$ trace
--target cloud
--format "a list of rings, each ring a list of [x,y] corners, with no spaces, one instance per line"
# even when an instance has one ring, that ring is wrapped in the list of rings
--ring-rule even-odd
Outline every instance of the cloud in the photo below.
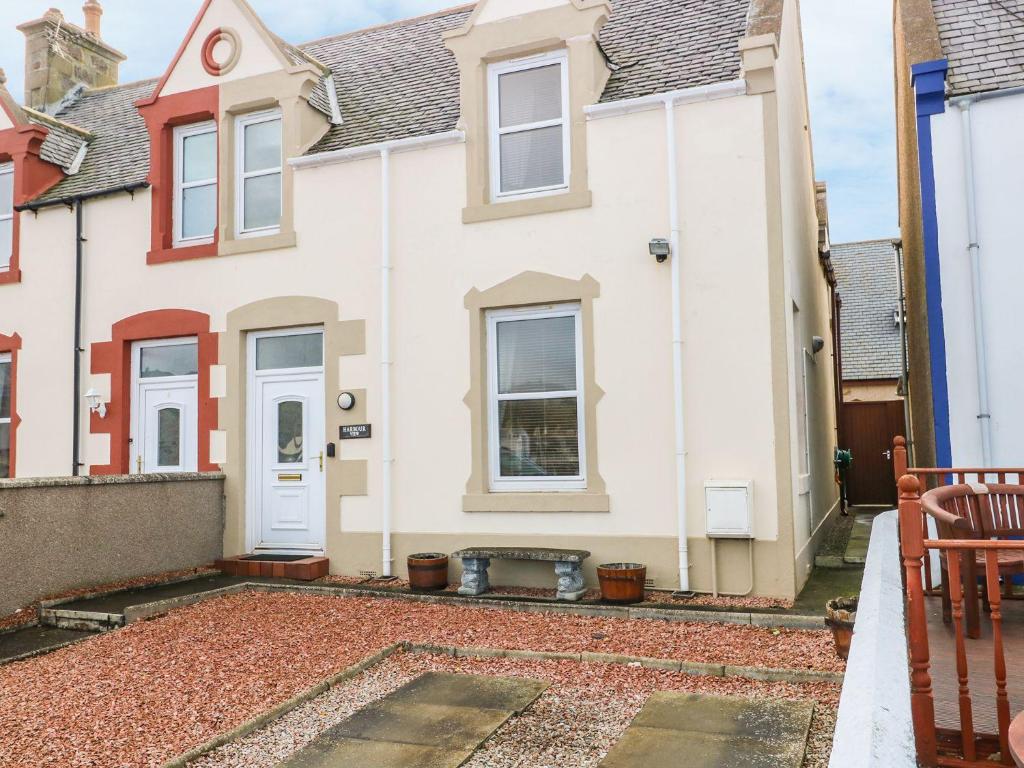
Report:
[[[803,0],[802,13],[806,64],[817,177],[829,183],[831,232],[833,242],[898,236],[891,12],[891,0]]]
[[[897,230],[891,39],[891,0],[802,0],[802,13],[817,176],[829,182],[833,239],[837,241],[893,236]],[[159,19],[155,19],[153,0],[104,0],[103,37],[129,57],[120,71],[124,82],[161,75],[187,31],[203,0],[177,0],[159,3]],[[268,26],[287,41],[300,42],[456,5],[459,0],[347,0],[338,3],[319,0],[249,0]],[[23,37],[14,25],[38,17],[59,0],[17,0],[17,16],[10,10],[15,0],[0,0],[5,9],[0,35],[0,65],[6,68],[11,92],[19,98],[23,91]],[[81,24],[80,0],[65,3],[67,19]]]

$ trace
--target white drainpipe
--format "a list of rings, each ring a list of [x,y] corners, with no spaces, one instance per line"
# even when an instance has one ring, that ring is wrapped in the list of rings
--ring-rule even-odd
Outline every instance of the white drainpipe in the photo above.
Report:
[[[982,466],[989,467],[993,465],[991,437],[991,417],[989,404],[988,372],[983,313],[983,292],[981,280],[980,249],[978,238],[971,114],[972,100],[966,99],[959,102],[962,119],[962,152],[964,157],[966,206],[968,233],[968,247],[971,265],[972,296],[979,411],[977,417],[981,433],[982,453]]]
[[[381,166],[381,315],[380,342],[381,394],[382,491],[382,576],[392,577],[391,529],[392,525],[392,472],[393,464],[391,430],[391,347],[390,338],[391,316],[391,273],[392,269],[390,236],[391,220],[390,193],[390,148],[384,147],[380,150]]]
[[[683,376],[683,353],[680,245],[679,191],[675,110],[675,99],[670,97],[665,99],[668,164],[671,259],[673,359],[673,368],[675,432],[676,495],[678,528],[679,592],[690,592],[687,522]]]

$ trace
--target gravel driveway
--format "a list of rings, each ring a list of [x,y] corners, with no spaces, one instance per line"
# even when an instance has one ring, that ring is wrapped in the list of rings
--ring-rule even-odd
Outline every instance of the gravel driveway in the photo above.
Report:
[[[776,630],[747,626],[578,617],[416,603],[393,599],[351,598],[287,593],[250,593],[210,600],[46,655],[0,668],[0,767],[17,768],[98,766],[124,768],[155,766],[243,722],[396,641],[570,652],[591,651],[743,665],[841,671],[828,631]]]

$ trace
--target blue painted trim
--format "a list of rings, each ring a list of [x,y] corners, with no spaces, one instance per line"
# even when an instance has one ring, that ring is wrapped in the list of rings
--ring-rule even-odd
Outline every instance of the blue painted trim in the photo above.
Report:
[[[926,296],[929,336],[929,352],[937,467],[952,467],[949,404],[944,325],[942,310],[942,294],[931,120],[931,116],[945,112],[945,82],[948,65],[944,59],[912,65],[912,84],[915,91],[924,250]]]

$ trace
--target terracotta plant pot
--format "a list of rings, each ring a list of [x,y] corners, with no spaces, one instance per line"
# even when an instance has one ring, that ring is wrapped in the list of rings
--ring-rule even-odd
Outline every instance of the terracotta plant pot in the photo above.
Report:
[[[603,600],[616,603],[625,604],[642,602],[645,598],[646,565],[636,563],[609,563],[597,567],[597,571]]]
[[[408,556],[407,564],[411,589],[419,591],[429,591],[445,589],[448,585],[448,556],[440,553],[419,553]]]
[[[849,597],[847,598],[836,598],[826,603],[826,625],[832,630],[837,655],[845,661],[848,657],[852,640],[858,602],[858,597]]]

